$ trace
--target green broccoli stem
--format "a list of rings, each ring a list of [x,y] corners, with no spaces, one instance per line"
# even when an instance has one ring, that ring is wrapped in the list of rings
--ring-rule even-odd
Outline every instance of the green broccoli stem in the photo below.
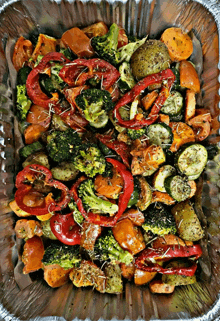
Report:
[[[98,197],[94,194],[91,196],[85,196],[84,198],[84,202],[87,204],[89,204],[91,210],[96,211],[103,213],[107,213],[112,214],[116,213],[118,210],[118,205],[116,204],[114,204],[109,201],[104,200]]]
[[[114,247],[110,246],[108,250],[109,254],[109,258],[114,261],[123,262],[121,263],[129,264],[131,262],[132,256],[129,252],[124,250],[123,250],[119,245]],[[116,245],[115,243],[114,245]]]

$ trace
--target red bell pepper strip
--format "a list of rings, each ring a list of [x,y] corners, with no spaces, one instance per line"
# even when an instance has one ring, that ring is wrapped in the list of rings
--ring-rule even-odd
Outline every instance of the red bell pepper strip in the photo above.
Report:
[[[105,145],[109,148],[115,151],[121,158],[124,164],[129,168],[130,168],[130,149],[128,145],[124,142],[121,142],[117,140],[112,138],[113,137],[109,135],[105,135],[97,134],[96,137]]]
[[[191,257],[195,257],[197,260],[202,254],[202,250],[199,244],[191,246],[169,245],[156,249],[151,248],[147,248],[136,258],[135,262],[136,268],[149,272],[156,272],[164,274],[176,274],[180,275],[191,276],[195,273],[197,266],[194,261],[190,267],[164,268],[157,263],[153,263],[149,259],[154,259],[158,261],[161,260],[165,260],[174,258]]]
[[[74,221],[73,215],[74,214],[71,213],[63,215],[61,214],[56,214],[51,217],[50,221],[50,225],[52,233],[56,236],[59,241],[67,245],[73,245],[80,244],[81,236],[81,229],[78,224]]]
[[[50,68],[50,62],[53,61],[58,61],[62,63],[67,63],[71,61],[65,57],[62,53],[54,52],[52,52],[45,55],[40,62],[36,67],[32,69],[27,78],[26,84],[27,94],[34,104],[38,105],[47,109],[49,109],[50,105],[54,105],[58,103],[59,98],[58,95],[55,95],[51,98],[48,97],[41,89],[39,81],[40,74],[44,73],[46,68]]]
[[[76,203],[79,210],[83,216],[87,221],[101,226],[110,227],[114,226],[124,212],[127,208],[127,205],[133,192],[134,187],[133,178],[131,174],[127,169],[125,165],[114,159],[108,158],[106,160],[114,166],[120,174],[124,180],[123,193],[120,194],[118,202],[118,212],[114,216],[110,217],[105,216],[90,212],[88,214],[84,209],[82,201],[78,195],[77,189],[82,182],[87,179],[85,176],[80,177],[76,182],[71,189],[72,195]]]
[[[37,216],[46,214],[50,212],[56,211],[60,211],[66,207],[70,200],[70,191],[65,185],[58,181],[53,179],[52,174],[50,170],[44,166],[36,164],[26,166],[22,171],[21,170],[18,174],[16,178],[16,186],[17,190],[15,194],[15,199],[18,206],[23,210],[28,213],[32,215],[37,215]],[[35,191],[31,184],[37,179],[43,180],[45,185],[51,186],[62,191],[58,201],[55,201],[53,198],[52,193],[49,193],[44,199],[43,204],[35,207],[30,207],[23,203],[24,196],[28,194],[32,191]]]
[[[141,80],[132,88],[130,92],[126,93],[118,102],[115,107],[113,111],[113,115],[117,120],[120,126],[132,129],[139,129],[155,122],[158,116],[159,111],[165,102],[169,95],[169,92],[173,83],[175,79],[175,75],[173,73],[170,69],[167,69],[162,72],[150,75],[146,77]],[[123,120],[119,112],[119,108],[134,101],[136,97],[150,85],[160,83],[165,80],[167,80],[167,84],[163,84],[160,92],[152,108],[150,113],[146,119],[139,119],[138,113],[133,119],[129,120]]]
[[[89,122],[83,117],[77,109],[76,111],[76,105],[75,100],[76,96],[80,94],[82,90],[89,88],[88,86],[78,86],[80,87],[70,88],[64,90],[64,94],[67,100],[70,104],[70,108],[68,108],[65,110],[58,104],[53,107],[55,114],[59,115],[64,122],[74,130],[78,132],[83,132],[85,131],[85,127],[87,126]]]
[[[95,77],[101,80],[102,84],[102,89],[106,90],[112,86],[117,80],[120,76],[119,71],[113,66],[109,63],[104,60],[97,58],[87,60],[85,59],[77,59],[70,63],[66,65],[60,70],[59,75],[69,86],[81,86],[85,84],[87,80]]]

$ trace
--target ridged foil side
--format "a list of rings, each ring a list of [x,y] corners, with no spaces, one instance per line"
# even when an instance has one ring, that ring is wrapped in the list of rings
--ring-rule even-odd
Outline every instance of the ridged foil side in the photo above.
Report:
[[[151,294],[147,286],[138,287],[131,283],[125,283],[123,295],[103,295],[92,289],[75,288],[69,283],[58,289],[50,289],[42,279],[41,273],[21,278],[19,270],[21,266],[14,272],[17,257],[13,231],[14,218],[7,205],[9,200],[13,197],[14,177],[18,164],[18,149],[22,143],[18,131],[18,124],[13,115],[13,93],[12,89],[15,85],[15,73],[10,61],[13,47],[13,40],[21,35],[36,34],[43,32],[60,37],[64,31],[73,26],[82,27],[102,20],[108,25],[115,22],[125,27],[129,34],[140,36],[147,34],[151,37],[159,37],[164,28],[174,25],[180,26],[187,31],[192,29],[202,46],[203,58],[202,62],[195,56],[197,67],[202,64],[204,72],[201,76],[203,93],[199,98],[199,104],[210,109],[213,118],[217,120],[219,112],[218,80],[220,4],[215,1],[183,1],[179,0],[127,1],[53,1],[37,0],[9,1],[0,0],[0,38],[4,40],[0,46],[0,163],[1,168],[0,177],[0,299],[2,305],[0,312],[3,320],[30,320],[39,316],[41,321],[48,320],[71,320],[75,319],[80,320],[109,320],[113,319],[122,320],[175,320],[179,319],[202,320],[218,320],[220,313],[219,295],[220,285],[220,259],[219,255],[220,241],[219,227],[220,223],[219,200],[219,168],[220,160],[218,155],[207,167],[203,192],[203,207],[205,215],[204,224],[207,232],[209,257],[212,271],[212,279],[208,282],[199,281],[196,285],[177,288],[174,294],[169,296]],[[215,141],[218,130],[217,125],[211,138]],[[200,50],[200,44],[196,49]]]

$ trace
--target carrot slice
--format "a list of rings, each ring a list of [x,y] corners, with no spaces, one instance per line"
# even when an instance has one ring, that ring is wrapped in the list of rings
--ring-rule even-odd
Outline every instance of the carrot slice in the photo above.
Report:
[[[170,119],[169,115],[161,114],[159,114],[157,121],[160,122],[162,122],[169,126],[170,120]]]
[[[133,262],[127,265],[125,263],[121,263],[120,265],[121,271],[122,276],[127,279],[130,280],[133,278],[135,270],[135,266]]]
[[[137,285],[141,285],[145,284],[149,282],[156,276],[157,272],[149,272],[138,269],[135,269],[134,278],[134,283]]]
[[[193,50],[193,44],[191,39],[188,35],[188,34],[184,32],[181,28],[171,27],[173,28],[169,28],[164,31],[161,37],[161,41],[163,41],[167,47],[168,49],[169,54],[172,60],[173,61],[177,61],[186,60],[192,54]]]
[[[27,116],[26,121],[32,124],[39,124],[43,126],[45,124],[44,128],[45,127],[48,127],[50,122],[49,119],[50,118],[49,111],[48,111],[43,107],[33,104],[30,109]]]
[[[140,229],[134,225],[130,219],[129,218],[125,218],[120,221],[118,221],[114,227],[112,229],[113,234],[115,238],[119,244],[123,249],[127,250],[132,254],[134,255],[140,252],[146,247],[142,233]]]
[[[150,282],[149,286],[151,293],[169,294],[173,293],[175,289],[175,286],[173,285],[167,284],[162,282],[162,280],[152,280],[154,281]]]
[[[166,204],[166,205],[170,205],[175,204],[176,201],[168,194],[164,192],[156,191],[155,190],[152,194],[152,201],[151,201],[152,203],[156,202],[160,202]]]
[[[116,169],[113,169],[113,177],[111,178],[109,177],[105,177],[101,175],[98,175],[96,176],[94,184],[96,192],[99,193],[99,194],[111,199],[117,199],[119,195],[123,188],[124,182],[121,176]]]
[[[185,103],[186,103],[185,110],[185,120],[186,122],[190,119],[195,116],[196,105],[195,92],[189,89],[186,90],[186,94]]]
[[[25,246],[24,244],[24,249],[22,257],[22,261],[24,264],[23,273],[26,274],[36,271],[42,268],[43,266],[42,261],[44,254],[44,246],[42,241],[40,237],[36,236],[34,236],[26,241]]]
[[[181,87],[184,87],[190,89],[194,92],[196,93],[200,92],[200,83],[198,75],[193,65],[188,61],[184,60],[180,62],[180,83]]]
[[[122,27],[119,26],[118,42],[118,46],[117,47],[118,49],[128,44],[128,38],[125,31]]]
[[[90,40],[83,31],[76,27],[66,31],[62,36],[61,40],[64,44],[67,48],[68,46],[79,58],[85,57],[89,58],[94,55],[94,51],[90,44]]]
[[[40,34],[38,38],[38,41],[34,51],[32,55],[33,60],[36,61],[36,60],[39,54],[40,55],[44,56],[48,53],[56,51],[56,47],[57,41],[55,38],[47,36],[48,35]]]
[[[197,188],[196,182],[194,181],[188,181],[188,185],[189,184],[191,188],[191,192],[189,196],[189,198],[193,197],[195,195]]]
[[[141,99],[141,102],[145,110],[148,110],[152,105],[155,101],[158,96],[158,94],[157,90],[152,90],[154,91],[150,92],[145,96]]]
[[[208,114],[199,115],[194,117],[188,121],[188,124],[193,127],[193,129],[195,133],[195,137],[196,141],[201,141],[205,139],[209,136],[211,129],[211,121],[212,119],[210,113],[206,113]]]
[[[42,221],[46,221],[50,219],[53,215],[54,214],[49,213],[48,214],[37,216],[36,216],[38,220]]]
[[[44,279],[50,287],[55,288],[59,287],[63,285],[68,282],[71,269],[65,269],[60,266],[57,264],[51,264],[53,265],[44,266]]]
[[[98,36],[102,36],[108,33],[108,28],[104,22],[98,22],[82,29],[83,32],[90,38]]]
[[[25,142],[27,144],[32,144],[34,142],[38,141],[42,133],[46,131],[46,127],[45,129],[43,126],[36,124],[32,124],[26,128],[24,132]]]
[[[194,132],[192,128],[186,124],[182,122],[172,122],[168,125],[171,127],[173,135],[173,141],[171,146],[170,149],[172,152],[176,152],[179,148],[181,146],[186,143],[195,141],[195,136]]]
[[[33,46],[31,42],[23,37],[22,35],[17,41],[15,45],[12,60],[13,64],[17,72],[20,68],[22,68],[24,64],[24,63],[28,61],[32,54],[33,50]]]

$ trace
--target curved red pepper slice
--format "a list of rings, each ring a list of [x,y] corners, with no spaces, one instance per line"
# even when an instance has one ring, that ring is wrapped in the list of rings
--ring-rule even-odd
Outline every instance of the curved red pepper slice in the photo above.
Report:
[[[81,86],[85,84],[87,80],[95,77],[99,78],[102,82],[102,88],[106,90],[112,86],[117,80],[120,76],[119,71],[112,65],[104,60],[97,58],[87,60],[85,59],[77,59],[70,63],[66,65],[60,70],[59,75],[69,86]]]
[[[22,171],[21,170],[18,174],[16,178],[16,184],[17,190],[15,194],[15,199],[19,208],[32,215],[37,215],[37,216],[46,214],[50,212],[56,211],[60,211],[66,207],[70,200],[70,191],[65,185],[58,181],[53,179],[52,174],[50,170],[44,166],[36,164],[26,166]],[[23,201],[24,196],[31,192],[33,189],[31,185],[35,179],[44,180],[44,184],[51,186],[62,191],[58,201],[55,201],[53,198],[52,193],[50,193],[45,197],[42,205],[34,207],[30,207],[24,204]]]
[[[173,73],[170,69],[167,69],[162,72],[150,75],[146,77],[141,80],[132,88],[130,92],[126,93],[118,102],[115,107],[113,111],[113,115],[117,120],[120,126],[132,129],[139,129],[143,127],[151,124],[155,122],[158,116],[159,111],[165,102],[169,95],[169,92],[173,83],[175,79],[175,75]],[[135,98],[150,85],[160,83],[165,80],[167,80],[167,84],[163,84],[160,92],[152,108],[150,113],[146,119],[139,119],[137,114],[133,119],[129,120],[123,120],[119,112],[119,108],[134,101]]]
[[[128,145],[124,142],[121,142],[112,138],[110,135],[106,135],[98,134],[95,136],[105,145],[109,148],[115,151],[121,158],[124,164],[129,168],[130,168],[130,149]]]
[[[26,83],[27,94],[34,104],[38,105],[47,109],[49,109],[50,105],[54,105],[58,103],[59,98],[58,95],[54,95],[51,99],[42,91],[40,86],[39,81],[40,74],[44,72],[46,68],[50,67],[50,61],[58,61],[63,63],[67,63],[71,61],[65,57],[62,53],[54,52],[45,55],[40,62],[29,74]]]
[[[71,213],[63,215],[61,214],[56,214],[51,217],[50,221],[50,225],[52,233],[56,236],[59,241],[67,245],[73,245],[80,244],[81,236],[81,229],[78,225],[74,220],[73,215],[73,214]]]
[[[190,267],[183,268],[185,267],[179,268],[164,268],[158,264],[150,262],[150,259],[154,258],[156,260],[165,260],[174,258],[193,257],[197,260],[202,254],[202,250],[199,244],[191,246],[169,245],[157,249],[147,248],[136,258],[135,262],[136,268],[149,272],[156,272],[164,274],[176,274],[180,275],[191,276],[196,272],[197,266],[194,261]]]
[[[74,130],[78,132],[83,132],[85,131],[85,127],[87,126],[89,122],[81,115],[79,111],[76,110],[76,106],[75,101],[76,96],[80,94],[82,90],[89,88],[88,86],[79,86],[79,87],[64,89],[64,94],[71,107],[65,110],[63,110],[63,109],[59,104],[54,106],[53,108],[56,114],[60,116],[63,121]]]
[[[120,194],[118,202],[118,211],[113,217],[109,217],[91,212],[87,213],[84,208],[81,200],[78,195],[77,189],[82,182],[87,178],[84,176],[80,177],[71,189],[72,194],[75,201],[79,210],[86,220],[87,221],[101,226],[110,227],[114,226],[118,220],[127,208],[127,205],[129,201],[134,188],[133,177],[131,173],[127,169],[125,165],[114,159],[109,158],[105,159],[114,166],[118,171],[122,177],[124,181],[123,193]]]

